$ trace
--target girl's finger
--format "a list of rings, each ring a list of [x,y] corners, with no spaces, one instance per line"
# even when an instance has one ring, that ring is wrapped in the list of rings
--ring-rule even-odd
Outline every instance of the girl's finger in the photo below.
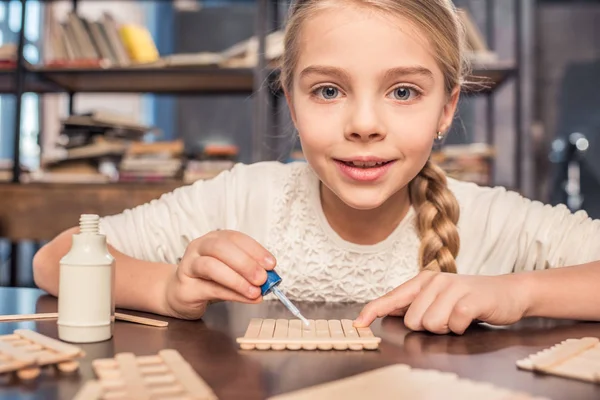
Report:
[[[424,329],[430,332],[440,334],[446,334],[450,332],[449,324],[449,320],[456,303],[464,296],[464,293],[456,290],[449,289],[440,293],[424,314],[422,318],[422,325]]]
[[[214,282],[248,299],[254,300],[261,295],[260,288],[250,283],[239,274],[221,261],[215,258],[207,256],[200,256],[193,260],[190,266],[190,277]]]
[[[219,234],[208,235],[203,239],[198,247],[198,252],[200,256],[207,256],[216,258],[236,272],[253,285],[258,286],[262,285],[266,280],[267,276],[264,267],[262,266],[236,243],[230,239],[227,235],[221,233]]]
[[[473,321],[478,318],[480,314],[479,305],[480,303],[471,295],[466,295],[458,300],[455,304],[451,313],[448,323],[449,329],[456,334],[463,334]]]

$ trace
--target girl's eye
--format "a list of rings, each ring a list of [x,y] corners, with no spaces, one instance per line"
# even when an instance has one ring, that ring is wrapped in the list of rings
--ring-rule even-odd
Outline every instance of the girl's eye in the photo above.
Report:
[[[412,88],[406,87],[399,87],[395,89],[394,90],[393,95],[396,100],[405,101],[410,100],[414,90]]]
[[[340,91],[336,88],[331,86],[326,86],[319,89],[318,90],[323,98],[327,100],[332,100],[336,98],[339,92]]]

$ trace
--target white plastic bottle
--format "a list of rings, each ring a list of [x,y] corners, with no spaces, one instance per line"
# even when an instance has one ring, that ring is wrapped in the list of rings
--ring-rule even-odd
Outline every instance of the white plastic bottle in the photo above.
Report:
[[[59,295],[58,300],[58,337],[64,341],[78,343],[89,343],[102,341],[110,339],[113,334],[114,318],[114,296],[115,262],[107,247],[106,236],[99,234],[99,215],[85,214],[80,217],[80,233],[73,235],[72,248],[60,261]]]

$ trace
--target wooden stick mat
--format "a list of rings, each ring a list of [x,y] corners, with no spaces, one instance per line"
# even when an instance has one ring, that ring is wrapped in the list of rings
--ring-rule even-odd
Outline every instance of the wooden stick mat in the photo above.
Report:
[[[236,339],[242,349],[247,350],[286,350],[333,350],[374,350],[378,348],[381,338],[375,337],[370,328],[354,328],[352,320],[309,320],[309,327],[304,326],[299,319],[267,319],[253,318],[250,322],[244,336]]]
[[[153,319],[115,312],[115,319],[118,320],[136,323],[144,325],[159,327],[167,327],[169,322]],[[6,315],[0,315],[0,322],[9,322],[29,320],[58,319],[58,313],[39,313],[37,314],[28,314]]]
[[[320,400],[333,399],[354,400],[377,399],[436,399],[487,400],[542,400],[542,398],[535,398],[527,394],[504,389],[485,382],[478,382],[460,378],[455,374],[433,370],[415,369],[403,364],[396,364],[350,377],[285,394],[272,397],[267,400]]]
[[[93,360],[92,365],[98,380],[91,380],[85,383],[73,400],[124,400],[128,399],[145,400],[177,399],[202,400],[216,400],[217,398],[212,390],[176,350],[166,349],[153,356],[136,356],[131,353],[120,353],[111,358]]]
[[[79,367],[79,363],[75,359],[86,355],[80,348],[54,339],[30,330],[18,329],[12,334],[0,336],[0,374],[11,373],[15,373],[21,379],[26,380],[35,379],[40,373],[40,367],[54,365],[59,370],[63,372],[73,372]]]
[[[600,339],[593,337],[586,337],[579,339],[568,339],[554,346],[531,355],[524,359],[517,361],[517,367],[521,369],[595,383],[600,383]]]

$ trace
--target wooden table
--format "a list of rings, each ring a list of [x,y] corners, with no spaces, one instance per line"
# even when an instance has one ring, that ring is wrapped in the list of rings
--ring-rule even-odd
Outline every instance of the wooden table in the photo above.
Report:
[[[43,374],[30,386],[0,386],[0,398],[23,399],[71,399],[85,381],[94,377],[91,367],[91,359],[109,357],[119,352],[132,352],[138,355],[154,354],[164,348],[176,348],[207,382],[221,399],[259,399],[342,378],[394,363],[405,363],[414,367],[435,369],[457,373],[461,377],[492,382],[497,385],[555,399],[600,399],[600,386],[549,376],[539,376],[516,369],[515,361],[568,338],[579,338],[585,336],[600,336],[600,324],[541,320],[528,320],[509,328],[492,328],[484,326],[474,326],[462,337],[409,332],[398,318],[389,318],[376,321],[372,326],[373,331],[383,339],[379,351],[348,352],[280,352],[240,351],[234,339],[243,334],[251,317],[272,318],[290,318],[281,304],[270,302],[255,306],[230,303],[216,304],[211,307],[202,321],[182,321],[169,319],[169,328],[156,328],[124,322],[116,322],[114,338],[110,341],[82,346],[87,354],[82,361],[79,375],[57,378]],[[37,290],[0,288],[0,314],[43,312],[56,312],[57,300]],[[354,318],[361,308],[360,304],[302,304],[298,307],[310,318]],[[0,323],[0,334],[7,334],[18,328],[32,329],[49,336],[57,338],[56,321],[28,321],[16,323]]]

